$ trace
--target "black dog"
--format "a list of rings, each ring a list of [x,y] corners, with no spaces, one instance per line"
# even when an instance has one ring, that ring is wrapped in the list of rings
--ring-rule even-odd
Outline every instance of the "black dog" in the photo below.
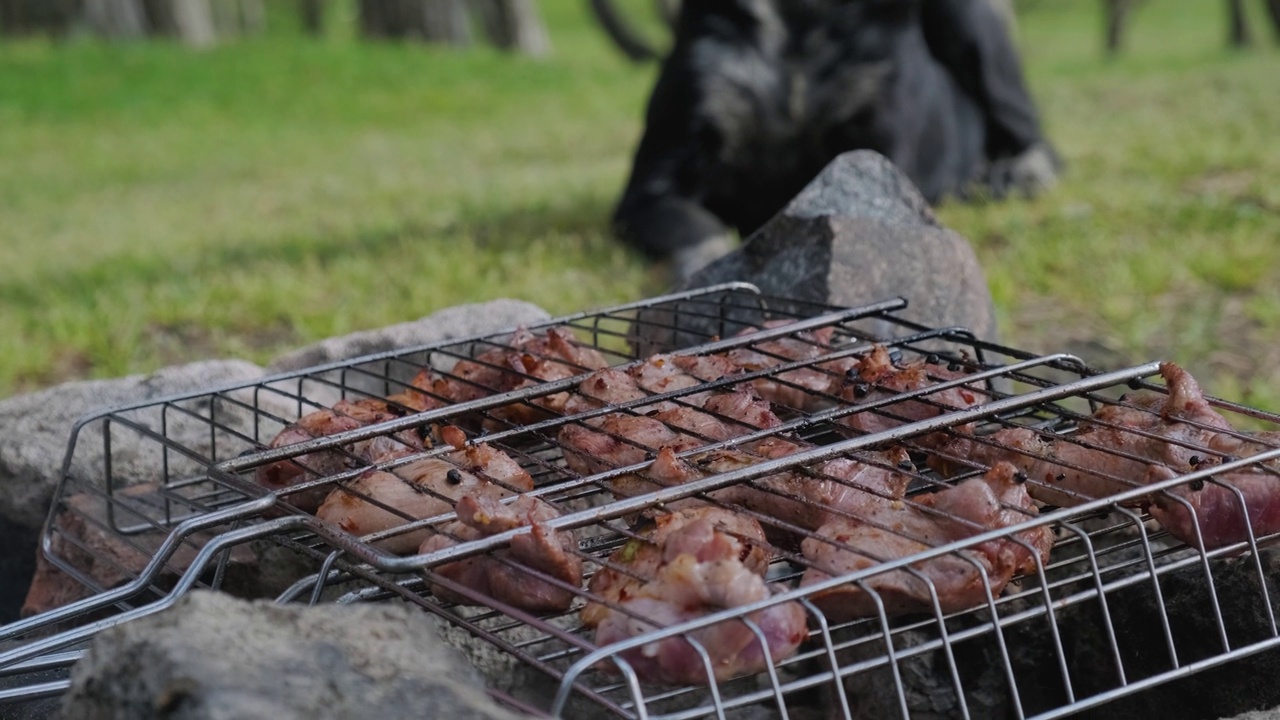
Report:
[[[982,0],[699,0],[684,3],[672,52],[667,56],[649,104],[644,135],[635,156],[632,174],[615,214],[615,228],[622,239],[656,258],[687,253],[725,235],[726,225],[746,236],[774,215],[836,155],[854,149],[878,150],[903,170],[931,202],[963,191],[984,180],[999,193],[1018,180],[1012,161],[1042,142],[1038,120],[1023,85],[1017,58],[999,16]]]

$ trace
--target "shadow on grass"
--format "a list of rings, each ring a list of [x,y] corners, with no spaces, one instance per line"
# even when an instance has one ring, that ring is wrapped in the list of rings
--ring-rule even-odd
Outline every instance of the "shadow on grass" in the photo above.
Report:
[[[101,292],[122,287],[142,287],[173,280],[176,276],[196,274],[211,277],[238,274],[273,265],[299,265],[308,261],[330,266],[348,258],[386,257],[393,261],[407,244],[420,243],[424,252],[430,252],[442,242],[465,240],[480,249],[500,254],[525,252],[533,242],[545,242],[547,238],[564,237],[576,239],[580,250],[612,252],[608,220],[611,207],[599,197],[577,197],[561,203],[520,207],[498,213],[463,207],[458,220],[443,224],[403,222],[346,234],[292,236],[256,244],[230,244],[196,254],[121,255],[87,268],[57,272],[45,272],[30,278],[0,282],[0,302],[12,310],[45,308],[52,294],[91,300]],[[566,256],[566,262],[583,260],[582,256]],[[395,273],[395,265],[390,265],[387,272]]]

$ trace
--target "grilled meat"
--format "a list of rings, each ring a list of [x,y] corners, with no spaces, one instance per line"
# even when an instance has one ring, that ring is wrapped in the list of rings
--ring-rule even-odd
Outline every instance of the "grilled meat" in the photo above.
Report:
[[[442,458],[425,458],[397,468],[392,472],[368,471],[350,483],[334,488],[316,512],[318,518],[358,536],[394,529],[413,521],[432,517],[453,511],[455,502],[465,496],[499,499],[534,488],[532,478],[508,455],[483,444],[450,453]],[[413,553],[432,531],[424,528],[379,540],[375,545],[394,554]]]
[[[832,326],[814,330],[804,331],[728,351],[724,355],[730,362],[747,371],[760,370],[795,361],[810,362],[808,366],[753,380],[752,385],[761,397],[779,405],[797,410],[812,411],[831,406],[844,376],[856,362],[852,357],[822,362],[816,362],[831,352]],[[781,327],[793,322],[789,320],[777,320],[764,323],[765,328]],[[756,328],[746,328],[739,336],[757,332]]]
[[[439,534],[426,538],[418,549],[420,553],[429,553],[463,542],[482,538],[522,526],[531,526],[531,532],[513,537],[508,549],[489,555],[477,556],[439,566],[435,573],[511,606],[534,612],[562,611],[569,608],[582,581],[582,562],[577,553],[577,541],[571,532],[550,530],[543,524],[561,514],[543,500],[523,495],[507,506],[490,494],[461,496],[456,507],[458,520],[444,526]],[[470,598],[452,591],[438,583],[432,583],[431,590],[440,599],[461,604],[476,604]],[[562,581],[567,587],[543,579],[535,572]]]
[[[279,491],[307,481],[341,472],[359,464],[400,457],[419,451],[424,447],[424,435],[415,430],[406,430],[394,435],[378,437],[339,448],[320,450],[260,467],[255,471],[255,479],[258,484],[272,491]],[[369,398],[339,401],[332,409],[316,410],[303,416],[280,432],[268,446],[274,449],[340,433],[438,407],[440,401],[417,389],[411,388],[384,400]],[[287,501],[304,512],[314,512],[332,488],[322,487],[286,496]],[[430,383],[429,371],[423,371],[412,381],[415,387],[424,387]]]
[[[612,554],[603,567],[592,576],[588,589],[591,596],[600,598],[613,605],[636,596],[640,587],[656,578],[658,569],[670,558],[687,553],[706,563],[721,558],[735,558],[756,575],[764,576],[770,559],[761,528],[755,520],[725,509],[704,505],[661,514],[652,519],[652,525]],[[586,627],[595,627],[612,611],[600,602],[590,602],[581,610],[580,617]]]
[[[1057,506],[1071,506],[1145,485],[1152,467],[1168,467],[1181,473],[1193,470],[1204,458],[1205,452],[1224,431],[1230,430],[1230,424],[1207,404],[1195,379],[1174,363],[1163,363],[1160,370],[1167,383],[1168,395],[1144,391],[1123,397],[1121,403],[1104,406],[1082,424],[1080,430],[1072,435],[1043,434],[1027,428],[1007,428],[984,438],[958,438],[942,449],[941,458],[963,458],[966,462],[989,466],[1008,461],[1030,477],[1029,491],[1038,501]],[[941,469],[950,469],[949,459],[936,464]],[[1141,497],[1131,504],[1144,504],[1148,501]]]
[[[763,577],[766,562],[753,541],[763,535],[753,521],[707,507],[685,512],[667,523],[663,543],[639,546],[628,544],[610,560],[620,567],[646,573],[643,581],[603,570],[592,579],[591,590],[613,602],[612,606],[589,605],[583,612],[583,623],[596,628],[596,644],[604,647],[660,628],[697,619],[710,613],[768,599],[772,594]],[[678,685],[708,684],[759,671],[791,655],[808,635],[804,610],[797,602],[777,604],[747,615],[763,634],[765,645],[747,624],[737,619],[711,625],[682,636],[667,638],[619,653],[643,682]],[[726,533],[718,523],[730,523],[741,532]],[[696,642],[709,658],[709,666],[690,641]]]
[[[1172,536],[1193,547],[1198,546],[1197,535],[1207,550],[1247,541],[1251,531],[1255,538],[1280,532],[1280,476],[1273,467],[1254,466],[1213,475],[1210,480],[1194,481],[1154,495],[1150,513]],[[1162,466],[1153,466],[1147,479],[1156,482],[1174,478],[1181,474]]]
[[[877,345],[848,375],[848,380],[840,391],[841,399],[852,404],[867,404],[881,399],[927,388],[933,385],[963,377],[964,373],[947,367],[922,361],[899,367],[894,364],[886,347]],[[961,385],[846,416],[839,422],[861,434],[881,432],[906,424],[977,406],[985,402],[985,396],[972,387]],[[917,443],[926,447],[939,445],[949,438],[945,433],[934,433],[917,439]],[[967,432],[971,426],[963,425],[952,429],[961,432]]]
[[[790,533],[789,528],[816,529],[838,514],[858,512],[868,500],[879,497],[902,498],[910,481],[910,475],[886,468],[909,468],[907,454],[899,449],[882,453],[871,453],[872,462],[867,463],[841,458],[826,462],[812,470],[797,468],[710,492],[715,500],[761,513],[779,521],[778,526],[770,524],[768,529],[775,540],[784,540]],[[763,458],[732,450],[713,451],[689,460],[680,460],[668,449],[662,449],[644,479],[636,480],[640,490],[651,491],[658,487],[682,484],[705,477],[739,470],[759,463]],[[792,452],[800,448],[792,444]]]
[[[519,329],[505,345],[484,351],[473,359],[457,361],[449,375],[438,378],[432,385],[433,391],[453,403],[461,403],[546,382],[563,379],[607,367],[609,362],[595,349],[581,344],[567,328],[551,328],[541,335]],[[562,414],[569,393],[557,393],[532,399],[526,403],[518,403],[493,409],[490,414],[499,421],[515,424],[527,424],[550,417],[548,413]]]
[[[840,575],[857,572],[985,532],[1014,525],[1037,513],[1014,466],[1002,462],[981,478],[973,478],[948,489],[902,501],[869,501],[857,518],[836,518],[803,542],[802,549],[811,566],[800,581],[803,587]],[[1054,539],[1049,528],[1044,526],[912,564],[906,568],[865,577],[861,582],[821,591],[810,597],[832,622],[878,615],[880,605],[888,616],[930,611],[936,602],[943,612],[953,612],[985,604],[988,594],[998,596],[1016,573],[1031,571],[1046,560]]]

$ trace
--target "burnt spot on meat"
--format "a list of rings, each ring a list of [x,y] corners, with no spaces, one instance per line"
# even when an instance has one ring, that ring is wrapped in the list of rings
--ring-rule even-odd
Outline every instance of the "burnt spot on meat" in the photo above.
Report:
[[[1021,470],[1019,470],[1014,473],[1013,478],[1014,482],[1018,484],[1023,484],[1027,482],[1028,476],[1026,472]]]
[[[940,357],[937,354],[931,353],[925,357],[925,363],[931,365],[937,365],[941,363]]]
[[[1188,459],[1188,463],[1193,467],[1199,466],[1203,461],[1201,457],[1197,455],[1193,455]]]
[[[1065,473],[1058,473],[1053,479],[1059,482],[1063,482],[1067,479]]]
[[[446,474],[446,480],[451,485],[459,485],[464,481],[461,473],[457,468],[449,470]]]
[[[870,392],[870,387],[868,383],[860,382],[853,386],[853,393],[855,398],[860,399],[865,398]]]
[[[393,417],[403,417],[409,414],[409,410],[399,405],[389,403],[386,407],[386,412]]]
[[[1206,483],[1204,479],[1199,478],[1192,481],[1189,486],[1192,491],[1198,492],[1204,489]]]

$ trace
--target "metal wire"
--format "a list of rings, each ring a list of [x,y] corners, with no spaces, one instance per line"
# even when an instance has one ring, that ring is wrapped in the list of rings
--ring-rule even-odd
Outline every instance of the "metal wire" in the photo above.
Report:
[[[525,351],[514,331],[450,341],[102,412],[75,425],[42,545],[44,563],[73,579],[83,599],[0,629],[0,639],[19,643],[0,653],[0,674],[16,675],[73,664],[83,643],[105,627],[166,608],[192,587],[225,589],[267,541],[309,562],[310,573],[275,591],[280,602],[371,602],[401,597],[543,678],[554,690],[537,697],[504,697],[510,704],[572,717],[587,708],[623,717],[722,717],[747,708],[783,719],[800,708],[826,706],[845,718],[874,705],[887,714],[914,715],[921,676],[958,717],[984,716],[994,695],[1006,717],[1056,717],[1101,705],[1280,645],[1265,562],[1273,537],[1246,523],[1242,539],[1208,544],[1184,488],[1223,487],[1247,521],[1252,499],[1222,478],[1238,471],[1274,477],[1280,448],[1236,458],[1181,436],[1099,420],[1099,409],[1145,410],[1122,394],[1135,388],[1164,393],[1157,362],[1102,374],[1067,354],[1041,356],[978,340],[962,328],[928,328],[900,318],[901,300],[846,310],[763,296],[737,283],[561,318],[528,329],[534,334],[564,327],[622,371],[639,368],[656,352],[705,357],[749,351],[766,360],[739,373],[570,414],[547,412],[546,398],[577,391],[591,368],[547,382],[500,358]],[[728,509],[764,528],[774,594],[757,601],[716,610],[601,647],[577,614],[588,601],[640,621],[632,607],[511,559],[512,540],[533,532],[528,525],[417,555],[391,555],[383,543],[413,533],[450,533],[453,512],[420,518],[353,487],[351,481],[372,469],[393,472],[413,461],[450,458],[456,448],[444,442],[392,460],[372,461],[354,449],[360,442],[412,432],[427,438],[447,424],[462,427],[470,444],[485,443],[517,461],[536,482],[531,493],[560,512],[541,528],[577,533],[576,555],[587,573],[630,572],[612,556],[648,536],[628,521],[637,516],[663,516],[691,502]],[[960,440],[1022,462],[1054,462],[1056,455],[1002,445],[1000,430],[1024,429],[1051,443],[1068,443],[1118,460],[1144,461],[1130,450],[1102,445],[1086,430],[1101,427],[1212,457],[1202,468],[1066,507],[1023,513],[1010,527],[973,527],[964,537],[923,541],[919,553],[879,557],[861,570],[800,584],[816,562],[801,542],[821,542],[872,557],[778,511],[780,502],[892,533],[904,532],[844,508],[823,506],[768,480],[781,474],[848,485],[823,464],[844,459],[909,475],[912,489],[899,503],[926,518],[973,524],[934,508],[930,496],[988,468],[954,449]],[[652,471],[656,447],[602,427],[609,417],[650,418],[659,405],[703,411],[699,396],[763,382],[804,401],[799,408],[774,402],[779,422],[760,428],[719,414],[735,430],[724,439],[669,425],[690,443],[674,457],[693,463],[716,452],[734,453],[741,466],[625,496],[617,483]],[[298,417],[345,399],[393,400],[420,373],[474,387],[465,362],[497,373],[510,382],[458,403],[420,386],[444,405],[419,412],[401,406],[398,417],[273,449],[269,443]],[[707,630],[738,622],[761,648],[770,644],[760,613],[798,602],[808,625],[808,638],[792,655],[765,659],[753,675],[716,680],[717,649],[700,641]],[[446,571],[451,564],[479,557],[576,596],[568,611],[537,613],[513,606],[455,580]],[[355,537],[298,509],[299,499],[315,491],[343,493],[399,518],[392,526]],[[1004,588],[976,558],[993,542],[1030,548],[1025,538],[1036,528],[1050,528],[1058,538],[1052,553]],[[634,655],[671,639],[700,658],[705,682],[683,686],[653,684]],[[904,390],[844,377],[877,344],[930,375],[926,385]],[[595,456],[589,472],[566,461],[565,428],[604,433],[641,460],[626,463]],[[950,558],[982,577],[983,600],[944,612],[948,599],[927,568]],[[1184,639],[1186,619],[1167,588],[1189,585],[1204,594],[1215,640],[1190,649]],[[1126,622],[1139,606],[1156,622],[1149,639],[1169,660],[1159,668],[1137,662]],[[858,587],[875,609],[862,617],[832,621],[817,600],[824,592]],[[1196,519],[1189,546],[1157,526],[1143,507],[1156,497]],[[928,611],[902,614],[882,593],[892,578],[906,578],[924,588]],[[1280,428],[1280,415],[1213,400],[1212,406],[1239,427]],[[273,493],[255,481],[260,468],[291,463],[311,478]],[[1096,629],[1097,673],[1082,668],[1063,636],[1080,636],[1082,623]],[[1225,591],[1214,579],[1243,552],[1255,587],[1242,598],[1238,580]],[[0,694],[0,703],[49,696],[66,685],[35,683]],[[1225,608],[1224,591],[1265,620],[1243,629]],[[1188,426],[1268,447],[1267,437],[1190,422]],[[748,507],[722,491],[749,487],[775,505]],[[917,464],[899,467],[875,453],[893,447],[905,449]],[[788,442],[794,449],[777,457],[757,452],[759,442]],[[964,391],[977,398],[970,408],[947,404],[946,391]],[[513,423],[507,411],[519,405],[539,411],[531,422]],[[947,478],[924,466],[926,459],[945,461],[958,476]],[[849,420],[874,416],[882,429],[862,433]],[[1124,484],[1129,478],[1091,467],[1074,467]],[[433,589],[467,600],[463,607],[442,601]],[[1028,488],[1052,482],[1032,476]],[[822,389],[803,378],[824,377]],[[889,689],[882,708],[873,697]]]

